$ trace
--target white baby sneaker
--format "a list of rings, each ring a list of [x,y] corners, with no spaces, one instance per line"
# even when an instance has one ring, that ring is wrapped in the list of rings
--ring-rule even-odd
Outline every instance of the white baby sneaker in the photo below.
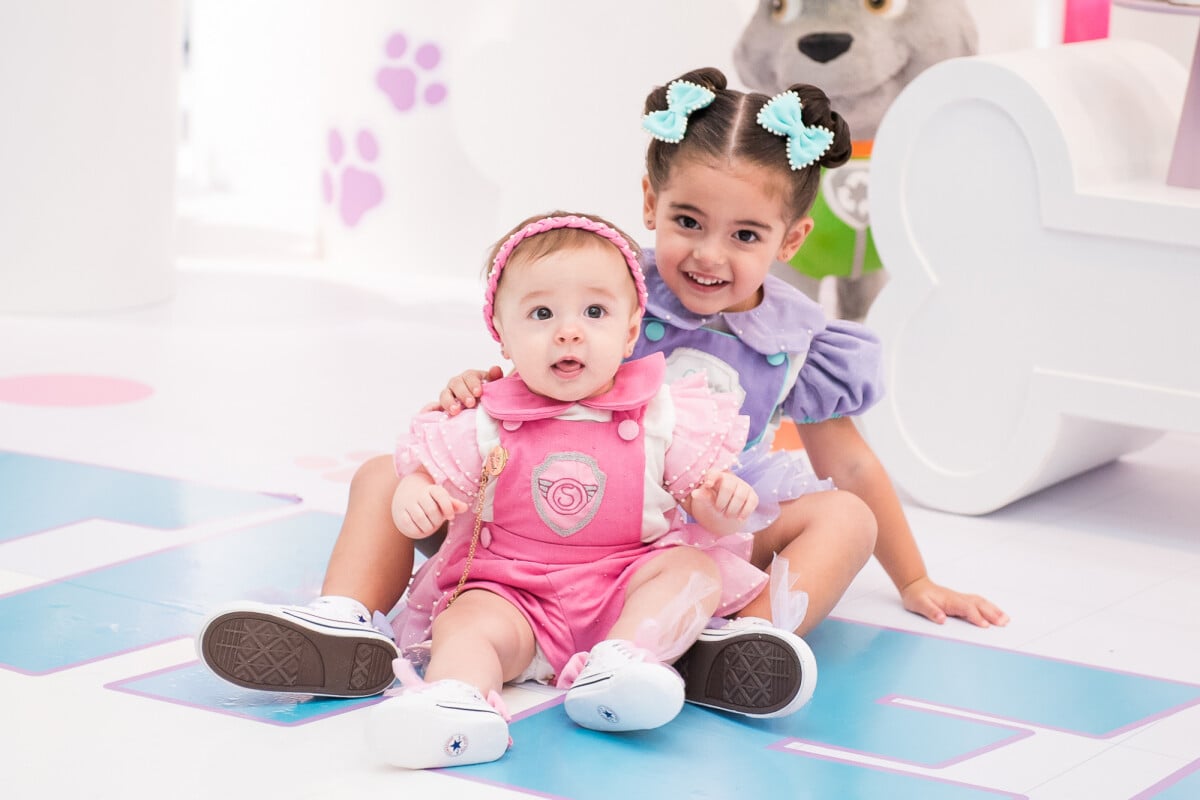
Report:
[[[686,701],[752,717],[767,718],[787,716],[802,708],[812,697],[817,681],[817,665],[811,649],[799,636],[776,627],[761,618],[746,617],[732,620],[722,627],[705,629],[696,642],[675,664],[686,684]]]
[[[236,685],[251,689],[341,697],[359,697],[379,694],[393,684],[392,661],[399,655],[391,638],[373,627],[365,609],[349,598],[321,598],[307,606],[283,606],[244,601],[217,609],[205,620],[195,643],[201,660],[218,676]]]
[[[657,661],[646,651],[623,640],[606,640],[593,647],[582,671],[565,695],[564,707],[569,718],[582,727],[600,731],[631,731],[657,728],[674,719],[682,709],[684,694],[683,681],[673,669]]]
[[[439,768],[495,761],[503,756],[509,745],[508,725],[503,717],[473,686],[457,680],[442,680],[413,689],[407,689],[370,709],[367,721],[367,735],[370,746],[380,759],[395,766],[413,769]]]

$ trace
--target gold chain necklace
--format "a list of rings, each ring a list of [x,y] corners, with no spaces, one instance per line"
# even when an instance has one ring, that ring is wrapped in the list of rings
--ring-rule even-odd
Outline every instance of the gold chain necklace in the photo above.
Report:
[[[481,535],[483,509],[485,501],[485,489],[490,480],[500,475],[508,460],[508,453],[503,447],[496,445],[489,454],[482,467],[479,483],[479,487],[474,509],[475,519],[472,537],[463,571],[456,588],[447,604],[447,609],[457,599],[466,583]]]

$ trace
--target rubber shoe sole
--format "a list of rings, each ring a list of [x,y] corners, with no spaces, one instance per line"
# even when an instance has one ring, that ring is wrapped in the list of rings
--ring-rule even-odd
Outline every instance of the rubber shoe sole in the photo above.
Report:
[[[398,655],[394,645],[382,634],[374,635],[310,617],[290,617],[288,611],[280,610],[275,613],[236,610],[214,616],[205,627],[198,642],[199,655],[211,670],[224,680],[249,689],[340,697],[364,697],[380,694],[394,682],[392,662]]]
[[[688,702],[753,717],[766,718],[787,716],[803,707],[811,698],[816,685],[817,671],[815,657],[801,638],[785,631],[744,629],[725,632],[719,629],[714,631],[706,630],[699,639],[674,665],[685,681],[685,697]]]

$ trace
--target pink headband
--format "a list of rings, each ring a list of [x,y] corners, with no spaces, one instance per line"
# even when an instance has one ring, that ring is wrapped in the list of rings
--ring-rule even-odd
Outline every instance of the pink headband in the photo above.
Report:
[[[554,229],[571,228],[584,230],[608,240],[616,246],[625,259],[634,281],[638,297],[639,310],[644,312],[647,300],[647,292],[643,273],[639,262],[631,246],[623,236],[608,225],[585,217],[570,215],[564,216],[548,217],[532,222],[510,236],[500,248],[489,270],[483,312],[485,322],[494,339],[499,342],[500,337],[493,323],[495,294],[501,273],[513,251],[523,240]]]

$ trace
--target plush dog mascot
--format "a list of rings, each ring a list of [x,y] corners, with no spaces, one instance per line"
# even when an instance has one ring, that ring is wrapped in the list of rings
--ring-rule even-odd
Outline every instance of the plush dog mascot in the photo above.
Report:
[[[733,58],[741,79],[748,87],[772,95],[795,83],[812,83],[822,88],[830,96],[833,108],[845,117],[855,138],[854,159],[838,169],[826,171],[813,214],[816,224],[813,233],[781,276],[816,299],[821,278],[837,277],[837,314],[843,318],[861,320],[886,279],[868,227],[867,182],[871,144],[884,113],[901,90],[928,66],[952,57],[974,54],[977,50],[976,28],[963,0],[763,0],[741,36]]]

